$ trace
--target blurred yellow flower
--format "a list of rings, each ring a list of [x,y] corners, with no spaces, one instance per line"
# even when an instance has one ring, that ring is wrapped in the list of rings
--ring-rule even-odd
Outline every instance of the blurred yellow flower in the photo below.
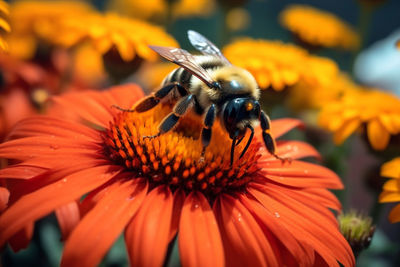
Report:
[[[224,54],[233,64],[246,69],[252,73],[256,79],[260,88],[264,89],[270,87],[278,91],[293,85],[301,80],[304,80],[312,84],[318,84],[325,83],[329,81],[338,74],[339,70],[335,62],[329,59],[309,55],[307,51],[301,48],[291,44],[286,44],[279,41],[257,40],[245,38],[234,41],[223,49]]]
[[[225,22],[229,30],[234,31],[244,30],[244,29],[248,28],[250,24],[251,18],[250,13],[244,8],[239,7],[231,9],[227,12]]]
[[[116,0],[112,1],[109,1],[108,10],[136,18],[147,20],[161,21],[167,18],[169,9],[173,18],[196,16],[200,16],[201,17],[210,15],[215,9],[215,0],[180,0],[176,1],[156,0],[149,0],[145,1],[137,0]]]
[[[318,83],[313,85],[305,81],[301,81],[290,88],[288,99],[289,106],[295,110],[316,109],[320,109],[329,104],[340,99],[341,96],[346,92],[352,90],[356,90],[359,88],[345,73],[341,73],[335,77],[331,82],[322,83]]]
[[[147,46],[153,44],[161,46],[169,46],[178,47],[177,42],[160,27],[152,25],[146,22],[117,15],[112,13],[102,14],[94,12],[90,14],[86,14],[76,17],[66,17],[59,21],[58,30],[51,32],[49,36],[54,42],[65,47],[70,47],[88,41],[90,41],[99,52],[103,55],[115,47],[124,61],[131,61],[137,57],[150,61],[154,61],[158,58],[157,54]]]
[[[182,17],[199,16],[201,17],[210,15],[214,10],[216,5],[215,0],[178,0],[178,1],[172,3],[172,16],[176,18]]]
[[[163,17],[167,8],[167,1],[163,0],[149,0],[145,1],[135,0],[115,0],[113,1],[108,1],[107,9],[110,11],[116,12],[123,15],[130,16],[136,18],[148,20],[151,19],[160,20],[160,17]]]
[[[161,83],[168,74],[173,70],[179,67],[179,66],[173,63],[167,62],[157,62],[155,63],[149,63],[144,65],[139,71],[136,76],[139,84],[145,89],[151,90],[155,90],[160,88]]]
[[[307,5],[290,5],[284,9],[280,15],[281,24],[295,34],[302,41],[313,46],[332,47],[339,47],[345,49],[354,49],[358,47],[360,42],[358,34],[353,30],[351,26],[332,13],[326,12]]]
[[[0,52],[2,51],[6,51],[8,50],[8,46],[6,40],[4,39],[4,35],[5,33],[9,33],[11,30],[11,28],[8,21],[9,11],[9,7],[7,3],[3,1],[0,0]]]
[[[81,80],[85,84],[93,88],[97,88],[101,83],[105,81],[106,75],[101,54],[91,45],[87,43],[80,45],[74,52],[73,57],[73,68],[76,79]]]
[[[92,7],[82,2],[74,1],[18,1],[11,4],[10,9],[10,23],[13,30],[8,39],[11,54],[20,58],[27,59],[31,58],[35,52],[39,41],[44,38],[48,37],[48,32],[57,28],[56,25],[63,17],[74,17],[88,12],[92,10]]]
[[[334,140],[336,144],[340,144],[355,131],[365,124],[366,127],[368,139],[372,147],[377,150],[382,150],[387,147],[391,135],[395,135],[400,133],[400,99],[393,95],[377,90],[368,90],[360,88],[359,90],[353,90],[347,91],[340,99],[327,104],[322,109],[319,118],[319,124],[324,128],[334,133]]]
[[[400,49],[400,40],[398,40],[395,45],[396,45],[396,47],[399,51]]]
[[[379,197],[379,202],[383,203],[392,202],[400,202],[400,157],[398,157],[384,164],[381,169],[381,176],[385,177],[392,178],[386,182],[383,186],[383,190]],[[393,223],[400,222],[400,204],[397,204],[391,211],[389,215],[389,220]]]

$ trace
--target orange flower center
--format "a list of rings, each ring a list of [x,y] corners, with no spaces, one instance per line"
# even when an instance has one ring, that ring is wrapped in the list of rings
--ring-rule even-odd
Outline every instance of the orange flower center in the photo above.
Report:
[[[231,140],[226,132],[217,121],[212,128],[213,133],[210,144],[207,148],[204,157],[201,157],[202,145],[199,139],[202,127],[202,117],[192,114],[187,114],[180,120],[176,128],[155,138],[145,138],[158,133],[158,127],[163,118],[172,110],[168,105],[159,105],[151,110],[143,113],[122,112],[116,116],[104,136],[108,155],[116,162],[123,165],[128,169],[136,173],[138,177],[146,177],[153,185],[167,184],[173,189],[181,188],[187,191],[199,190],[210,196],[223,192],[236,191],[241,189],[251,180],[252,174],[258,170],[257,161],[261,155],[257,152],[260,146],[259,142],[253,141],[248,150],[242,158],[238,159],[241,152],[247,140],[245,140],[235,148],[234,164],[230,167],[230,156]]]

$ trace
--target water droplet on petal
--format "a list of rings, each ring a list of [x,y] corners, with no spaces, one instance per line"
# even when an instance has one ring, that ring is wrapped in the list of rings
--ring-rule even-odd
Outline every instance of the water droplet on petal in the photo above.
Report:
[[[67,183],[67,178],[65,178],[61,180],[65,183],[66,181]]]
[[[194,208],[198,209],[196,208],[199,208],[199,206],[200,205],[196,204],[195,203]]]
[[[276,218],[280,218],[280,214],[277,212],[274,213],[274,214]]]
[[[308,174],[309,171],[308,170],[304,170],[304,173],[307,174]]]
[[[51,144],[50,147],[51,149],[55,150],[59,149],[59,145],[53,144]]]

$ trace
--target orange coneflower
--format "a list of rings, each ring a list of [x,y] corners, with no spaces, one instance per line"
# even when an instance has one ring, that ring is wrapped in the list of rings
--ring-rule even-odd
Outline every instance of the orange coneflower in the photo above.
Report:
[[[182,266],[339,266],[339,262],[346,266],[354,266],[354,257],[348,244],[339,231],[335,215],[328,209],[340,210],[340,203],[326,188],[342,188],[341,180],[331,171],[321,166],[297,160],[303,157],[319,155],[309,144],[295,141],[277,141],[277,153],[282,157],[291,157],[293,162],[284,164],[268,153],[257,138],[242,159],[235,155],[236,162],[230,167],[229,145],[231,140],[218,123],[213,128],[213,138],[201,162],[201,143],[198,139],[202,122],[189,113],[174,130],[151,140],[142,137],[155,132],[160,121],[171,110],[168,105],[160,105],[145,113],[121,112],[110,107],[114,104],[130,108],[142,95],[140,89],[132,85],[126,85],[103,92],[74,92],[55,99],[56,105],[51,115],[37,116],[23,121],[10,133],[10,141],[0,144],[0,156],[14,160],[18,163],[0,171],[0,178],[10,181],[10,195],[9,206],[0,217],[0,246],[13,238],[16,243],[25,244],[32,230],[32,223],[55,210],[66,242],[60,266],[96,266],[123,230],[131,266],[161,266],[166,256],[168,244],[177,236]],[[272,133],[276,138],[300,123],[296,120],[281,119],[272,122]]]

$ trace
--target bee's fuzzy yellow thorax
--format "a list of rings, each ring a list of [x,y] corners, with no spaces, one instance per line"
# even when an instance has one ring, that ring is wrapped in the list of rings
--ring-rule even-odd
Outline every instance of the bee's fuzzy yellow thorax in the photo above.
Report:
[[[251,93],[255,99],[258,99],[259,95],[258,85],[255,79],[250,72],[242,68],[234,66],[228,66],[214,70],[212,74],[212,78],[216,81],[222,83],[226,81],[230,81],[234,80],[243,85],[243,93]]]

